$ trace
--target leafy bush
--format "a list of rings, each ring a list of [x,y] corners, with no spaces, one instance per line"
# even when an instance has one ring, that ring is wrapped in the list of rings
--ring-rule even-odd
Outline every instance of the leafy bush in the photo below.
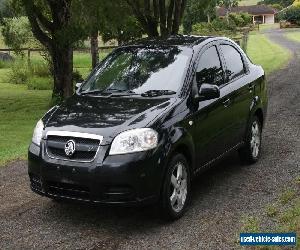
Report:
[[[41,63],[37,64],[32,64],[31,67],[31,72],[34,76],[41,77],[50,77],[51,75],[49,68],[50,67],[46,64],[48,63]]]
[[[192,26],[192,34],[197,35],[222,35],[235,34],[237,28],[235,23],[230,19],[229,18],[229,22],[226,21],[228,20],[217,18],[210,23],[198,23]]]
[[[7,62],[0,60],[0,69],[5,68],[9,68],[11,64],[11,62]]]
[[[21,54],[22,53],[20,49],[23,47],[30,46],[30,44],[35,44],[37,43],[32,34],[29,22],[27,17],[17,17],[19,18],[13,17],[15,18],[4,18],[3,23],[2,32],[2,36],[3,34],[5,44],[14,50],[17,54]]]
[[[52,90],[53,88],[53,82],[52,78],[39,77],[33,76],[34,77],[30,77],[27,81],[27,86],[29,90]]]
[[[250,25],[252,22],[252,16],[247,13],[230,13],[229,15],[229,19],[233,22],[234,22],[237,27],[244,27]]]
[[[9,75],[9,81],[14,84],[25,84],[29,78],[31,74],[28,65],[24,61],[20,60],[16,60],[15,62],[11,64],[11,69]]]
[[[300,7],[293,7],[295,6],[287,8],[285,11],[283,11],[278,14],[278,19],[280,20],[284,20],[289,22],[293,24],[300,25]]]
[[[73,81],[75,84],[81,82],[85,81],[84,80],[84,79],[81,73],[77,70],[73,71]]]

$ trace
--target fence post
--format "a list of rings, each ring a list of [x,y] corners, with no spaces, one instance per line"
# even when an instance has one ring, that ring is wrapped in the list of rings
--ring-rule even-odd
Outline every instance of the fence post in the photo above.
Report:
[[[31,63],[31,57],[30,59],[31,55],[31,50],[29,47],[27,55],[28,56],[27,60],[28,62],[29,67]]]
[[[248,41],[249,31],[245,31],[243,32],[242,43],[242,48],[246,54],[247,51],[247,45]]]

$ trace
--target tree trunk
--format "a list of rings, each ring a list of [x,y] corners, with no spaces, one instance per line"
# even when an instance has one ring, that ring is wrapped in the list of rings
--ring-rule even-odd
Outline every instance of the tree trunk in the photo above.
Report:
[[[99,62],[99,54],[98,37],[98,31],[95,31],[91,33],[91,38],[90,36],[91,42],[90,40],[91,48],[92,64],[92,68],[95,68]]]
[[[61,99],[64,99],[70,97],[73,93],[73,76],[72,78],[73,70],[73,49],[71,47],[62,49],[56,48],[52,49],[52,53],[51,54],[53,63],[53,67],[54,85],[52,97],[58,99],[57,102],[61,101]]]

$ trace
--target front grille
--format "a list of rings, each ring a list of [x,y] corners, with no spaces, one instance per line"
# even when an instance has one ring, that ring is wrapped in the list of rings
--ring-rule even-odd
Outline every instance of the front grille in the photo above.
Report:
[[[64,160],[87,161],[91,161],[95,158],[100,142],[100,140],[94,139],[74,137],[62,136],[58,136],[52,135],[47,137],[46,147],[47,149],[48,156],[51,158],[61,159]],[[71,156],[67,156],[65,153],[65,147],[66,143],[70,140],[73,140],[75,143],[75,153]]]
[[[79,185],[66,183],[56,182],[47,182],[47,192],[48,194],[62,197],[72,198],[85,200],[89,200],[90,198],[90,190],[88,187]]]

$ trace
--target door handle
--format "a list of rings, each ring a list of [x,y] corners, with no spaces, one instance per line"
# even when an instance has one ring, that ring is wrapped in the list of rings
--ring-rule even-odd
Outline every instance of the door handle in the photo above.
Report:
[[[228,107],[231,103],[231,101],[229,97],[228,99],[227,99],[224,101],[223,102],[224,107]]]

